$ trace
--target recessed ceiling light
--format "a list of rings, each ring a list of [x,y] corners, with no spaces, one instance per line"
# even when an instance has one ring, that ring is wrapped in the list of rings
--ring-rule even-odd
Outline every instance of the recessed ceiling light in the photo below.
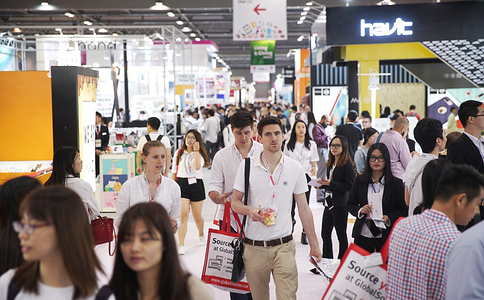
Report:
[[[103,28],[101,28],[97,31],[100,33],[107,33],[108,32],[107,29]]]
[[[176,21],[176,24],[181,26],[182,24],[183,26],[183,21],[179,19]]]
[[[175,13],[174,13],[170,11],[166,13],[168,14],[167,15],[170,17],[175,17]]]
[[[192,37],[196,37],[196,33],[191,33],[190,36]]]
[[[170,8],[162,3],[164,2],[155,2],[155,5],[150,7],[149,9],[154,10],[167,10]]]

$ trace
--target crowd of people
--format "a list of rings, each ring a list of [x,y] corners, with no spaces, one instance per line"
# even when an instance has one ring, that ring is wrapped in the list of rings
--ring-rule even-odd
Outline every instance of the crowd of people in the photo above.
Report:
[[[484,108],[481,102],[470,100],[461,104],[457,113],[465,132],[447,134],[439,120],[419,117],[413,105],[405,116],[400,110],[390,115],[391,129],[381,132],[371,127],[372,121],[368,112],[348,111],[345,123],[333,129],[326,114],[317,122],[309,106],[297,107],[262,105],[243,108],[214,106],[187,112],[186,129],[181,147],[173,151],[169,140],[158,132],[160,120],[154,117],[147,119],[148,134],[142,137],[138,149],[138,175],[126,181],[119,192],[114,223],[119,233],[112,278],[106,278],[93,248],[93,240],[89,223],[101,214],[91,186],[78,177],[83,168],[78,149],[63,146],[54,153],[52,173],[44,188],[35,178],[21,177],[6,182],[0,190],[0,299],[213,299],[205,284],[182,268],[179,255],[184,255],[188,216],[191,210],[198,232],[198,246],[206,243],[202,207],[207,195],[218,206],[218,219],[222,220],[226,201],[230,201],[232,232],[237,232],[237,220],[247,216],[244,239],[244,262],[251,294],[230,293],[230,299],[269,299],[269,282],[273,277],[277,299],[295,299],[298,285],[298,272],[295,257],[294,225],[297,211],[302,224],[301,243],[309,246],[309,254],[317,261],[343,257],[348,248],[347,226],[349,213],[355,217],[352,236],[356,245],[371,253],[380,251],[389,239],[387,299],[483,299],[484,293],[480,280],[484,275],[484,239],[480,233],[484,226],[480,220],[484,191],[484,138],[480,136],[484,128]],[[317,201],[324,205],[321,228],[322,248],[319,243],[309,202],[310,190],[315,192]],[[408,116],[419,120],[413,130],[415,141],[408,140],[409,122]],[[207,192],[203,180],[203,168],[211,168]],[[335,228],[339,253],[333,254],[332,233]],[[270,210],[277,217],[268,223],[265,213]],[[310,183],[315,178],[318,184]]]

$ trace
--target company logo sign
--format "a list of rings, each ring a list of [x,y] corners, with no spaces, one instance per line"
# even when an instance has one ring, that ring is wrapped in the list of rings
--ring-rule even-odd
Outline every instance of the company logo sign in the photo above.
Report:
[[[361,37],[370,36],[370,37],[377,36],[390,36],[395,34],[398,35],[407,35],[405,36],[413,35],[413,30],[409,30],[413,26],[413,22],[405,21],[401,18],[397,18],[391,28],[389,22],[383,23],[375,22],[377,23],[366,23],[364,18],[360,20],[360,33]]]

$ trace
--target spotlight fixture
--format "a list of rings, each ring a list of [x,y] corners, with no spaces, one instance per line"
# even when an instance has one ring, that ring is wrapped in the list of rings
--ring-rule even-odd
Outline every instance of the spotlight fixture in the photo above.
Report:
[[[118,36],[118,33],[112,33],[112,36]]]
[[[90,26],[92,25],[92,22],[86,20],[86,21],[83,22],[85,25]]]
[[[107,29],[103,28],[101,28],[97,31],[100,33],[107,33],[108,32]]]
[[[303,16],[307,15],[307,11],[302,11],[304,12],[301,12],[302,17]]]
[[[170,11],[166,13],[168,14],[167,15],[170,17],[175,17],[175,13],[174,13]]]
[[[76,16],[75,15],[71,13],[67,12],[64,14],[66,17],[72,18]]]
[[[201,40],[201,39],[197,37],[196,39],[195,37],[195,41],[197,41],[197,42]]]
[[[191,28],[187,26],[186,26],[182,28],[182,32],[190,32],[191,30]]]
[[[152,10],[167,10],[170,8],[162,3],[164,2],[155,2],[155,5],[150,7],[149,9]]]
[[[49,6],[49,3],[47,2],[41,2],[41,6]]]
[[[304,23],[304,21],[302,20],[298,20],[300,21],[297,21],[298,26],[299,25]]]
[[[309,11],[310,9],[310,7],[305,7],[304,6],[303,11]]]
[[[302,41],[304,38],[304,36],[302,35],[298,37],[297,40],[298,41]]]
[[[300,18],[301,22],[302,21],[306,19],[306,18],[307,17],[303,16],[301,17]]]
[[[308,2],[307,1],[306,6],[310,6],[314,4],[312,2]]]
[[[13,31],[15,33],[20,33],[23,31],[19,28],[14,28]]]
[[[183,21],[180,19],[179,18],[176,22],[176,24],[181,26],[182,24],[183,26]]]
[[[191,33],[190,36],[192,37],[196,37],[196,33]]]

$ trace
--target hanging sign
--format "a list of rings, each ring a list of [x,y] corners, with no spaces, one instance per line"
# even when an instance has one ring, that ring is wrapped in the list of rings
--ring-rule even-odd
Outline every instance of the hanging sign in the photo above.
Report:
[[[240,41],[273,40],[287,40],[287,5],[286,0],[233,0],[233,41]]]
[[[251,41],[251,65],[275,65],[275,40],[267,40],[265,41]]]

